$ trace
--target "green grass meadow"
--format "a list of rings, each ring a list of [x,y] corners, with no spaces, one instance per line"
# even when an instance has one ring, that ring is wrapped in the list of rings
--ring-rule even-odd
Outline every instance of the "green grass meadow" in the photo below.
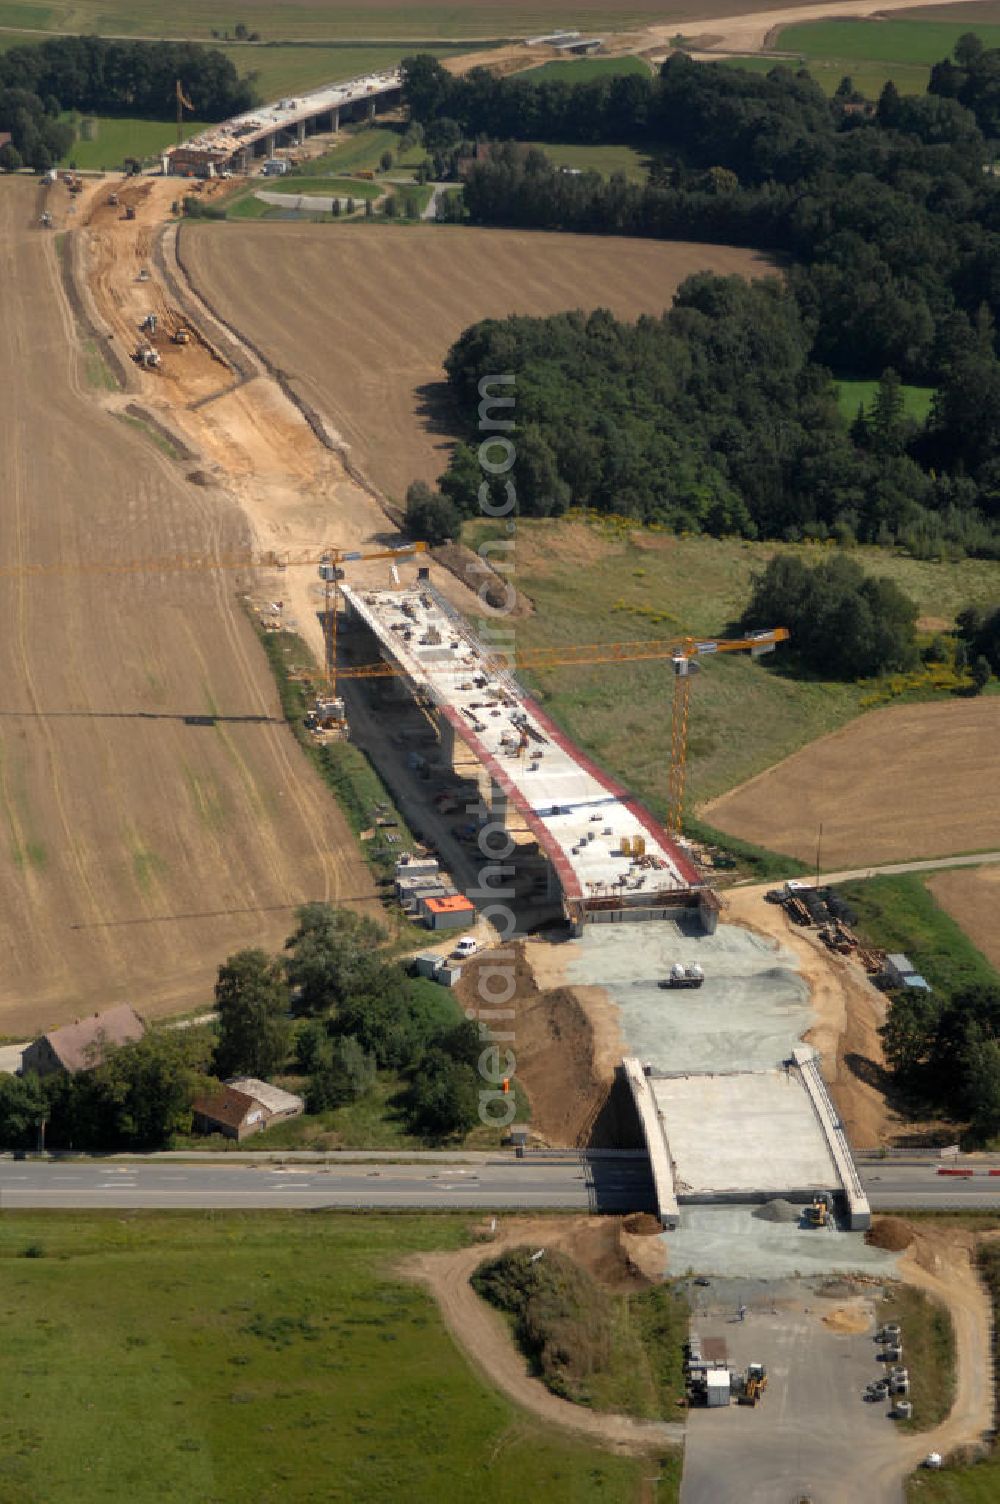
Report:
[[[266,102],[284,95],[304,92],[327,84],[394,67],[411,49],[404,44],[388,43],[359,46],[321,46],[236,44],[223,44],[222,49],[242,75],[256,74],[255,87]],[[444,58],[457,49],[429,45],[419,50]]]
[[[675,636],[683,633],[724,635],[747,601],[752,574],[775,552],[794,547],[813,562],[824,556],[829,545],[777,545],[692,537],[594,522],[520,520],[513,556],[514,578],[535,609],[516,620],[517,645],[524,648]],[[858,714],[870,686],[792,679],[740,653],[705,661],[692,690],[688,770],[688,807],[721,794]],[[662,813],[667,789],[671,687],[667,665],[651,662],[608,667],[553,669],[527,677],[549,711],[593,756]],[[953,564],[921,563],[888,551],[860,548],[851,552],[867,570],[892,577],[917,600],[922,614],[948,620],[969,601],[993,599],[996,592],[996,564],[970,559]],[[483,524],[466,528],[466,539],[473,546],[488,533]]]
[[[838,890],[858,915],[857,929],[870,945],[892,952],[903,951],[939,995],[945,997],[969,985],[998,985],[998,973],[951,916],[942,909],[926,885],[926,875],[912,873],[882,876],[841,884]]]
[[[834,20],[800,23],[783,28],[775,41],[776,50],[797,53],[809,60],[820,58],[918,64],[929,66],[949,56],[958,38],[973,29],[987,47],[1000,47],[1000,25],[940,22],[894,18],[880,21],[856,20]]]
[[[573,84],[624,75],[637,75],[649,78],[653,74],[649,64],[639,57],[626,55],[618,57],[582,57],[554,60],[525,72],[523,77],[530,82],[547,82],[560,81]]]
[[[804,65],[828,96],[832,96],[843,77],[849,75],[857,89],[868,99],[876,100],[890,77],[901,94],[920,94],[925,93],[929,77],[929,68],[924,65],[843,59],[761,56],[733,57],[718,60],[731,66],[765,74],[778,65],[796,70]]]
[[[103,0],[22,0],[0,6],[0,25],[109,35],[182,37],[210,40],[212,31],[231,32],[238,21],[265,40],[439,39],[524,36],[566,27],[587,30],[622,29],[636,23],[663,20],[662,8],[643,0],[634,4],[617,0],[481,0],[468,6],[411,0],[242,0],[236,8],[213,0]]]
[[[962,18],[949,8],[935,12],[944,19],[930,19],[932,13],[914,12],[914,18],[878,20],[833,19],[800,23],[784,27],[771,43],[776,52],[792,54],[787,65],[796,66],[796,59],[802,60],[827,94],[832,94],[843,76],[850,75],[856,88],[870,99],[876,98],[890,78],[902,94],[925,93],[932,65],[950,55],[958,37],[973,29],[988,47],[1000,47],[1000,10],[995,6],[961,6]],[[782,59],[747,58],[731,60],[735,64],[763,71]]]
[[[879,385],[878,381],[854,380],[837,380],[838,402],[843,415],[850,423],[856,418],[859,406],[863,406],[866,413],[870,412]],[[934,392],[934,388],[903,385],[901,389],[906,415],[922,424],[929,414]]]
[[[600,145],[565,145],[540,141],[524,143],[542,150],[555,165],[586,171],[595,171],[606,177],[620,172],[631,182],[644,183],[648,175],[648,158],[640,151],[625,145],[606,146]]]
[[[447,1333],[430,1296],[393,1273],[397,1260],[408,1254],[463,1246],[471,1222],[456,1216],[296,1213],[5,1213],[0,1225],[0,1361],[4,1395],[0,1427],[0,1499],[9,1504],[106,1504],[108,1500],[229,1504],[448,1498],[454,1504],[478,1504],[492,1476],[514,1497],[566,1504],[637,1500],[651,1462],[610,1456],[544,1429],[479,1380]]]
[[[176,141],[176,123],[124,117],[73,117],[77,127],[77,139],[66,154],[62,166],[72,162],[81,170],[119,170],[125,158],[131,156],[141,159],[157,155]],[[206,127],[203,122],[186,121],[183,130],[185,140]]]

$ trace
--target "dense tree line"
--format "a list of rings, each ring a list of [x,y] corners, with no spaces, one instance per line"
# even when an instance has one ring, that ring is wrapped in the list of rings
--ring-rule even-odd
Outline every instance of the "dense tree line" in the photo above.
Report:
[[[976,1138],[983,1141],[1000,1134],[1000,987],[981,985],[965,986],[942,998],[935,994],[904,995],[894,998],[882,1033],[886,1060],[899,1086],[918,1110],[943,1112],[969,1123]]]
[[[472,164],[465,194],[472,221],[727,242],[787,252],[797,262],[791,280],[811,332],[815,357],[841,371],[877,376],[890,365],[906,379],[938,381],[957,360],[975,354],[980,308],[1000,316],[1000,184],[983,170],[988,152],[979,123],[993,134],[991,81],[1000,69],[1000,52],[990,52],[936,82],[926,96],[901,99],[890,83],[873,111],[859,107],[849,87],[829,102],[807,72],[778,67],[765,76],[718,64],[697,64],[680,52],[667,59],[658,78],[605,78],[577,84],[494,78],[481,69],[454,80],[430,58],[407,60],[407,98],[429,141],[435,128],[455,128],[467,139],[632,142],[654,157],[647,184],[560,172],[526,153],[496,152]]]
[[[175,83],[179,79],[199,118],[219,121],[253,106],[256,97],[250,80],[240,77],[232,61],[220,50],[191,43],[120,41],[93,36],[52,37],[38,44],[13,48],[0,55],[0,90],[22,90],[43,101],[49,114],[72,109],[85,113],[171,119],[175,109]],[[0,110],[0,128],[11,129]]]
[[[494,507],[502,509],[508,480],[512,481],[518,509],[528,515],[558,514],[573,504],[664,523],[675,528],[751,537],[904,543],[915,553],[929,557],[944,546],[1000,557],[1000,506],[977,480],[943,465],[932,470],[925,455],[955,446],[967,456],[972,431],[960,424],[960,404],[947,377],[931,425],[924,430],[905,416],[898,375],[887,370],[869,411],[849,429],[840,412],[830,373],[810,358],[810,328],[793,291],[775,278],[751,282],[701,273],[685,281],[665,315],[625,325],[605,311],[483,321],[462,333],[446,360],[449,383],[468,440],[457,445],[440,485],[442,499],[436,508],[421,486],[407,500],[410,526],[433,541],[455,530],[456,518],[481,512],[484,475],[479,449],[479,383],[500,371],[516,377],[517,427],[513,469],[492,481]],[[1000,444],[1000,407],[995,415]]]
[[[72,126],[59,120],[59,104],[53,99],[45,101],[28,89],[0,86],[0,127],[11,136],[11,142],[0,148],[0,169],[10,171],[26,166],[38,171],[46,171],[68,151],[76,135]]]

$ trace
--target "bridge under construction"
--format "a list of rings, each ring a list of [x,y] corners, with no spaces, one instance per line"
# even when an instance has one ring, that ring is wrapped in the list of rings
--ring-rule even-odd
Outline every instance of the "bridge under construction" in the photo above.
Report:
[[[628,791],[603,771],[555,725],[499,661],[503,656],[495,642],[483,642],[425,580],[388,590],[341,587],[348,619],[371,635],[376,651],[391,664],[404,692],[420,702],[438,732],[442,761],[453,766],[458,742],[470,750],[479,770],[484,799],[493,821],[526,826],[547,859],[571,924],[678,917],[678,910],[694,910],[707,930],[715,927],[719,903],[683,848]]]

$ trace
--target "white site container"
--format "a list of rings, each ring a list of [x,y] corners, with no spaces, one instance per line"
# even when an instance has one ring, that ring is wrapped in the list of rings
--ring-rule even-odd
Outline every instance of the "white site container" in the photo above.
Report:
[[[706,1374],[706,1384],[707,1404],[709,1408],[729,1405],[731,1394],[731,1375],[728,1369],[708,1370]]]

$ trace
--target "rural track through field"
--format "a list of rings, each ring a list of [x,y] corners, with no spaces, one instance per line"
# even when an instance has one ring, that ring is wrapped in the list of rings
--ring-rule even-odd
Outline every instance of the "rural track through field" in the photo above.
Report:
[[[504,1318],[477,1295],[468,1281],[479,1264],[513,1246],[559,1243],[572,1256],[572,1226],[565,1220],[561,1223],[519,1221],[503,1228],[495,1239],[451,1253],[416,1254],[397,1267],[399,1273],[426,1286],[434,1296],[446,1325],[474,1368],[512,1401],[546,1423],[581,1436],[617,1452],[647,1453],[684,1443],[684,1426],[678,1423],[642,1420],[626,1415],[595,1411],[555,1396],[540,1379],[530,1376],[525,1358],[517,1351]]]

